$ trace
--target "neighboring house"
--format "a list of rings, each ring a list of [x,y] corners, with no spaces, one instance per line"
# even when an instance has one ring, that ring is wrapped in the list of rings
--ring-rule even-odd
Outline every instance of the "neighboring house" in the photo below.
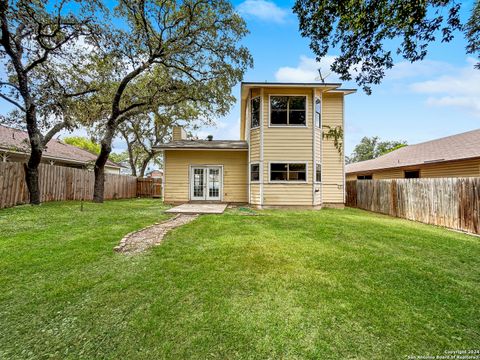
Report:
[[[96,155],[75,146],[63,143],[60,140],[52,139],[48,143],[43,152],[42,159],[42,163],[78,168],[83,168],[87,165],[93,165],[97,157]],[[0,125],[0,161],[5,162],[27,162],[30,154],[30,145],[27,132]],[[121,166],[111,161],[107,161],[105,168],[106,173],[120,174]]]
[[[344,129],[344,96],[356,91],[340,89],[340,84],[308,83],[258,83],[244,82],[241,88],[240,140],[187,140],[183,128],[174,128],[173,142],[156,147],[164,152],[164,200],[168,203],[181,203],[191,201],[209,201],[247,203],[260,207],[312,207],[333,206],[344,207],[344,159],[342,149],[337,149],[332,138],[322,140],[322,129]]]
[[[157,170],[153,170],[147,173],[145,177],[148,178],[155,178],[153,179],[163,178],[163,171],[161,170],[155,169]]]
[[[480,177],[480,129],[471,131],[426,142],[404,147],[374,159],[346,165],[347,180],[364,179],[416,178],[455,177]]]

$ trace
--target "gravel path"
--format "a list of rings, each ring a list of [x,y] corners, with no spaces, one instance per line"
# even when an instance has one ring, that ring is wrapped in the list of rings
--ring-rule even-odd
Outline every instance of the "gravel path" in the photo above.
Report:
[[[114,248],[115,251],[127,254],[133,254],[145,251],[147,249],[153,246],[159,245],[164,237],[170,230],[188,223],[196,219],[199,215],[195,214],[195,215],[180,214],[164,222],[152,225],[140,230],[128,234],[121,240],[119,245]]]

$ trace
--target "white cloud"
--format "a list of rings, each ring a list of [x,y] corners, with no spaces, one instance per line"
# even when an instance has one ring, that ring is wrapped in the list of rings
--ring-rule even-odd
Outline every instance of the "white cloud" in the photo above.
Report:
[[[278,7],[274,2],[263,0],[247,0],[237,6],[237,10],[241,15],[255,17],[261,20],[266,21],[280,23],[284,23],[289,13],[289,10],[282,8]]]
[[[468,65],[462,68],[454,68],[447,74],[438,77],[432,80],[417,82],[410,85],[410,89],[416,93],[429,95],[426,102],[430,106],[451,106],[463,108],[473,112],[475,115],[480,116],[480,71],[472,68],[476,60],[472,58],[467,58]]]
[[[394,67],[386,72],[385,80],[397,80],[415,77],[426,77],[433,76],[448,72],[453,70],[455,68],[450,64],[442,61],[428,60],[417,62],[412,63],[407,61],[402,61],[394,64]]]
[[[318,69],[321,68],[322,76],[326,78],[326,82],[334,82],[338,81],[338,76],[329,69],[335,58],[334,56],[325,56],[319,64],[315,59],[302,55],[299,63],[297,67],[280,67],[275,74],[275,80],[283,82],[309,82],[320,81],[319,76]]]

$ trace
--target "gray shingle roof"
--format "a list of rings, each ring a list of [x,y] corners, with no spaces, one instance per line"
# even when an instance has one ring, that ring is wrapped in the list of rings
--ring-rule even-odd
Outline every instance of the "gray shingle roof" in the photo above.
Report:
[[[424,164],[458,160],[480,157],[480,129],[475,130],[430,141],[404,147],[374,159],[346,165],[346,173],[357,173],[390,168],[394,168]]]
[[[210,149],[241,150],[248,150],[248,144],[246,141],[234,140],[214,140],[210,141],[206,140],[178,140],[165,144],[154,147],[157,149]]]
[[[56,139],[52,139],[48,143],[42,157],[54,160],[61,160],[65,162],[78,163],[85,164],[96,160],[97,156],[87,151],[72,145],[66,144]],[[0,125],[0,151],[29,154],[30,150],[30,145],[27,132],[20,130],[11,128],[6,126]],[[120,168],[121,166],[109,160],[106,165],[110,167]]]

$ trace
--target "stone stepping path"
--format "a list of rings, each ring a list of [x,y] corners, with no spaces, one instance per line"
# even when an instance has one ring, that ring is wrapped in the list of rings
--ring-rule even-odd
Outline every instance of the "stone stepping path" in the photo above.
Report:
[[[134,232],[132,232],[123,237],[118,246],[114,248],[115,251],[126,254],[134,254],[142,252],[153,246],[159,245],[166,234],[171,230],[175,228],[186,224],[196,219],[200,215],[196,214],[180,214],[172,218],[163,222],[155,224]]]

